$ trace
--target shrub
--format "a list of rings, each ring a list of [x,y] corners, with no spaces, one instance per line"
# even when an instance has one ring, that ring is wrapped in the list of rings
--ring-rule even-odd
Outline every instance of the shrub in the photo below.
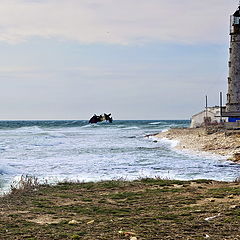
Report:
[[[27,175],[25,176],[22,175],[19,181],[13,183],[10,187],[10,193],[13,194],[27,192],[34,190],[39,186],[39,182],[37,178],[36,177]]]

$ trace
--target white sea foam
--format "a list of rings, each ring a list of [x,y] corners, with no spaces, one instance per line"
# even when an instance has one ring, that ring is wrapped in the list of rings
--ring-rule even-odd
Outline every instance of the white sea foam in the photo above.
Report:
[[[44,131],[39,127],[37,126],[32,126],[30,127],[22,127],[18,129],[14,129],[13,131],[23,133],[21,132],[32,133],[40,133]]]
[[[161,132],[165,132],[169,131],[169,128],[168,128],[161,130]]]
[[[136,126],[132,126],[130,127],[126,127],[123,129],[127,130],[138,129],[140,128]]]
[[[176,150],[177,141],[165,139],[160,139],[153,136],[149,137],[150,141],[142,136],[156,133],[156,126],[150,127],[149,122],[122,122],[115,124],[86,125],[86,121],[79,126],[75,125],[71,127],[67,126],[47,127],[39,126],[0,130],[0,150],[0,168],[2,172],[1,177],[6,184],[16,176],[27,175],[34,175],[41,180],[47,179],[52,182],[60,181],[64,179],[86,181],[94,181],[114,179],[118,178],[133,179],[146,176],[151,177],[159,176],[174,179],[190,179],[203,178],[223,180],[233,180],[238,176],[239,170],[238,166],[225,161],[220,157],[213,158],[203,155],[190,155],[189,152]],[[161,130],[162,124],[157,131],[167,131],[172,123]]]
[[[154,125],[165,124],[162,122],[153,122],[149,123],[149,125]]]
[[[177,152],[185,155],[191,157],[200,158],[200,159],[204,158],[216,160],[227,161],[227,158],[228,160],[229,156],[221,156],[223,155],[208,152],[195,150],[187,149],[178,149],[174,148],[173,150]]]
[[[96,124],[86,124],[86,125],[79,127],[82,128],[87,128],[98,127],[100,125]]]
[[[175,148],[179,143],[179,141],[177,140],[170,140],[166,138],[162,138],[162,140],[161,141],[166,143],[170,145],[172,147],[170,148]]]
[[[175,140],[171,140],[166,138],[161,138],[153,136],[150,136],[149,138],[154,141],[156,141],[163,145],[167,146],[173,149],[174,148],[179,144],[179,141]]]
[[[219,160],[225,161],[231,156],[221,156],[223,155],[208,152],[195,150],[189,149],[178,149],[177,147],[179,143],[179,141],[166,138],[161,138],[152,136],[151,139],[156,140],[161,143],[165,145],[168,145],[172,150],[172,151],[176,152],[180,154],[183,154],[190,157],[201,158],[207,158]],[[167,130],[165,129],[165,131],[169,131]]]

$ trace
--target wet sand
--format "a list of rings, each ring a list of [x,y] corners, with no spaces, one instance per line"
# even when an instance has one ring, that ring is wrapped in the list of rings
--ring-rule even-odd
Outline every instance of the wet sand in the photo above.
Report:
[[[154,136],[160,138],[166,138],[172,140],[177,140],[178,142],[176,149],[184,149],[201,152],[206,152],[210,153],[217,154],[228,157],[229,160],[240,163],[240,133],[238,134],[234,133],[234,134],[222,132],[218,132],[211,134],[207,134],[204,128],[191,129],[188,128],[184,129],[170,129],[169,131],[160,133]]]

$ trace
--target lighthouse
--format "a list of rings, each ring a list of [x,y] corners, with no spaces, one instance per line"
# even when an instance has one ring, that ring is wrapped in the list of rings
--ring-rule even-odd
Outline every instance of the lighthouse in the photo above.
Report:
[[[213,107],[208,107],[207,104],[205,110],[192,116],[190,128],[195,128],[203,126],[211,125],[211,123],[220,123],[225,122],[224,126],[228,129],[240,129],[240,1],[237,9],[234,13],[230,18],[230,38],[229,57],[228,68],[229,66],[228,86],[227,99],[226,106],[222,106],[222,93],[220,93],[220,107],[217,106]]]
[[[223,116],[228,117],[230,122],[235,122],[236,120],[240,120],[240,4],[238,8],[235,12],[231,17],[230,20],[230,43],[229,54],[230,56],[228,66],[229,64],[228,90],[227,97],[226,109],[223,114]]]

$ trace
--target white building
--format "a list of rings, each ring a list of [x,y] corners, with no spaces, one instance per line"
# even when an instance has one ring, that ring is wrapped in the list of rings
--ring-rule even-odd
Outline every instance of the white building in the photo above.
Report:
[[[207,113],[206,110],[205,110],[192,116],[191,121],[190,129],[191,128],[197,128],[203,126],[204,126],[206,120],[209,124],[215,124],[220,123],[220,107],[218,106],[214,106],[216,107],[208,107],[207,109]],[[223,122],[224,121],[227,119],[223,118]]]

